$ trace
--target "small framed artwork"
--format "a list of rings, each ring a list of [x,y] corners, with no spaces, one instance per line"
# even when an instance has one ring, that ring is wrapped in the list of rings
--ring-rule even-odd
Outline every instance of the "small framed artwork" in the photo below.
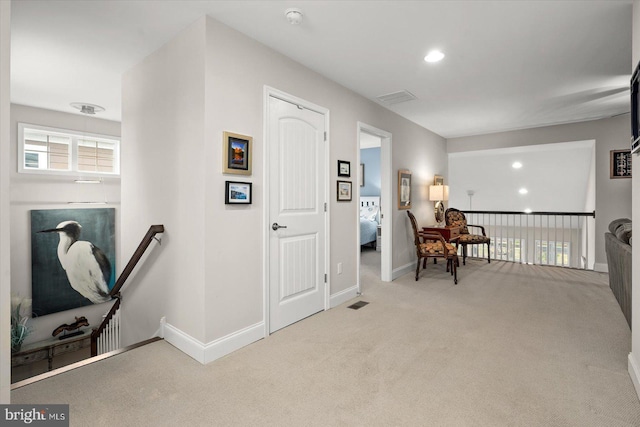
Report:
[[[225,181],[225,204],[252,204],[252,183],[248,182]]]
[[[349,181],[337,181],[337,201],[352,201],[352,183]]]
[[[434,185],[444,185],[444,180],[442,176],[438,175],[434,175]]]
[[[625,150],[610,150],[610,179],[627,178],[632,178],[632,158],[630,148]]]
[[[411,208],[411,172],[408,170],[398,170],[398,209],[405,210]]]
[[[251,151],[252,147],[252,137],[224,131],[223,134],[223,173],[232,174],[251,175],[251,167],[252,155]]]
[[[364,186],[364,180],[365,166],[364,164],[360,164],[360,169],[358,178],[359,180],[359,186],[362,187]]]
[[[351,162],[347,161],[338,160],[338,176],[346,177],[350,177],[350,163]]]

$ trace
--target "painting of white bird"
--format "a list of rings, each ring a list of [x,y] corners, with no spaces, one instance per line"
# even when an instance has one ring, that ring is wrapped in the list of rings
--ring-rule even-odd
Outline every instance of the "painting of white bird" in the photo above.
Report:
[[[32,249],[32,293],[34,314],[39,316],[89,305],[102,303],[111,300],[109,293],[115,281],[115,208],[99,208],[97,209],[60,209],[31,211]]]
[[[108,285],[111,278],[111,266],[109,260],[100,248],[94,246],[91,242],[79,240],[82,225],[75,221],[64,221],[55,228],[41,231],[42,233],[55,232],[59,234],[59,243],[57,249],[58,258],[62,267],[66,272],[71,287],[95,304],[110,300]]]

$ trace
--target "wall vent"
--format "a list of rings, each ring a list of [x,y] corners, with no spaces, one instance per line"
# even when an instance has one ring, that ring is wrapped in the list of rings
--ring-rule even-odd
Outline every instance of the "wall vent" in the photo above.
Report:
[[[417,99],[417,97],[405,89],[401,91],[375,97],[378,101],[384,104],[391,105],[409,101]]]

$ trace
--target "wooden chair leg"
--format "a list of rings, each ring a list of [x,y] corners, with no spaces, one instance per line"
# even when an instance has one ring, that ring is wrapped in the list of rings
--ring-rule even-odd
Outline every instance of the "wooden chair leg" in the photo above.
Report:
[[[467,247],[467,245],[465,244],[462,245],[463,261],[463,265],[466,265]]]
[[[419,272],[421,261],[419,257],[417,264],[415,279],[417,282],[419,277]],[[425,259],[426,261],[426,258]]]
[[[487,243],[487,256],[488,262],[489,264],[491,260],[490,259],[490,243]]]
[[[454,276],[454,284],[456,284],[456,286],[458,282],[457,277],[457,269],[456,264],[458,263],[457,258],[457,256],[455,260],[452,259],[452,272]]]

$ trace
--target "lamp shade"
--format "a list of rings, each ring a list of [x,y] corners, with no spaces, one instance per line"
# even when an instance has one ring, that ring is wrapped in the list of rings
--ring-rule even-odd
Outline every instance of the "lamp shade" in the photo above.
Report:
[[[449,187],[446,185],[430,185],[429,190],[429,201],[444,201],[448,200],[449,192]]]

